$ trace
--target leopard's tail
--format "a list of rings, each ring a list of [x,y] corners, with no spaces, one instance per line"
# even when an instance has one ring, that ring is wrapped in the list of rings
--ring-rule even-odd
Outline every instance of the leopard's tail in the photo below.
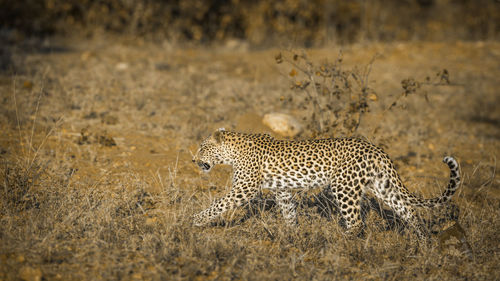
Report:
[[[460,184],[460,174],[458,162],[452,157],[448,156],[443,158],[443,162],[447,164],[450,169],[450,179],[447,187],[442,194],[438,197],[430,199],[425,199],[418,197],[414,195],[410,195],[410,200],[412,201],[414,200],[415,205],[419,207],[429,208],[441,206],[447,203],[451,198],[454,194],[458,188]]]
[[[447,187],[440,197],[429,199],[425,199],[417,195],[411,193],[403,186],[395,187],[393,185],[391,189],[391,182],[387,176],[386,177],[382,171],[374,181],[374,193],[389,204],[397,204],[397,202],[401,197],[411,204],[412,206],[417,207],[431,208],[441,206],[448,202],[456,191],[460,184],[460,177],[459,166],[456,160],[452,157],[447,156],[442,161],[447,164],[450,169],[450,179]]]

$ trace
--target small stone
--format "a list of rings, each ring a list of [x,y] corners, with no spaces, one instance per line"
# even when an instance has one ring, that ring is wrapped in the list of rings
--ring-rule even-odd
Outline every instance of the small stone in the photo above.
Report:
[[[373,93],[371,93],[368,95],[368,99],[369,99],[373,101],[377,101],[378,99],[377,95]]]
[[[267,126],[277,133],[283,136],[290,137],[294,137],[302,131],[303,127],[295,118],[289,115],[281,113],[270,113],[265,115],[264,116],[262,122]]]
[[[128,69],[129,65],[128,64],[124,62],[119,62],[121,63],[116,64],[115,68],[120,71],[124,71],[124,70]]]

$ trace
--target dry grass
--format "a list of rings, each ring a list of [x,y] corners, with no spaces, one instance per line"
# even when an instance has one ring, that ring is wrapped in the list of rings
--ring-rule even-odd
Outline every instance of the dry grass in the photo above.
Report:
[[[20,53],[13,49],[11,60],[17,75],[0,74],[1,105],[0,234],[0,279],[90,280],[237,279],[261,280],[282,279],[385,279],[495,280],[498,274],[499,258],[500,199],[496,160],[498,155],[498,111],[487,104],[497,104],[499,44],[412,44],[354,46],[344,49],[345,64],[366,64],[376,52],[382,55],[373,65],[370,83],[380,97],[366,114],[357,132],[384,146],[396,162],[403,178],[410,188],[429,196],[438,194],[446,182],[447,172],[440,159],[445,154],[453,154],[460,160],[464,182],[454,200],[460,209],[459,223],[464,228],[472,250],[472,258],[451,248],[440,249],[437,235],[427,247],[418,247],[413,234],[388,227],[387,221],[372,211],[368,213],[365,238],[347,239],[335,213],[324,217],[320,208],[303,204],[300,208],[299,227],[287,229],[275,207],[255,211],[244,222],[204,228],[192,227],[190,217],[229,188],[228,167],[218,167],[209,175],[201,174],[189,160],[201,138],[217,127],[259,130],[258,119],[251,124],[238,122],[244,113],[262,114],[271,111],[294,111],[279,97],[295,93],[289,91],[288,70],[281,77],[274,63],[274,51],[246,53],[180,49],[169,46],[149,45],[135,46],[127,40],[127,44],[103,42],[82,42],[68,45],[66,53]],[[402,91],[400,81],[409,77],[419,79],[444,68],[449,69],[456,86],[427,88],[430,105],[420,97],[412,95],[402,98],[391,112],[380,117],[382,113]],[[311,58],[335,59],[339,50],[311,50]],[[244,211],[239,211],[225,219],[238,221]],[[451,54],[461,59],[448,60],[441,54]],[[319,192],[313,191],[302,195],[310,199]]]

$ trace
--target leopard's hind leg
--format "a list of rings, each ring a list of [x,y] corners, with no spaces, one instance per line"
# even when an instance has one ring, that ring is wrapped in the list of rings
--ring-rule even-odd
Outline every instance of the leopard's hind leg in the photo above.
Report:
[[[411,205],[411,200],[409,194],[399,188],[388,179],[380,174],[374,180],[372,185],[374,194],[379,198],[387,205],[412,228],[420,239],[425,242],[428,238],[428,233],[422,225],[418,217],[415,207]]]

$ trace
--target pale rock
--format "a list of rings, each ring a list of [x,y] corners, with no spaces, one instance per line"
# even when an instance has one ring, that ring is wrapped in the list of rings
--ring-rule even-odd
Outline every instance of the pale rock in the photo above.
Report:
[[[294,137],[302,131],[303,127],[295,118],[289,115],[281,113],[270,113],[265,115],[264,116],[262,122],[276,133],[277,133],[283,136],[290,137]]]
[[[129,66],[128,64],[124,62],[119,62],[121,63],[117,63],[115,67],[118,71],[122,71],[127,70]]]

